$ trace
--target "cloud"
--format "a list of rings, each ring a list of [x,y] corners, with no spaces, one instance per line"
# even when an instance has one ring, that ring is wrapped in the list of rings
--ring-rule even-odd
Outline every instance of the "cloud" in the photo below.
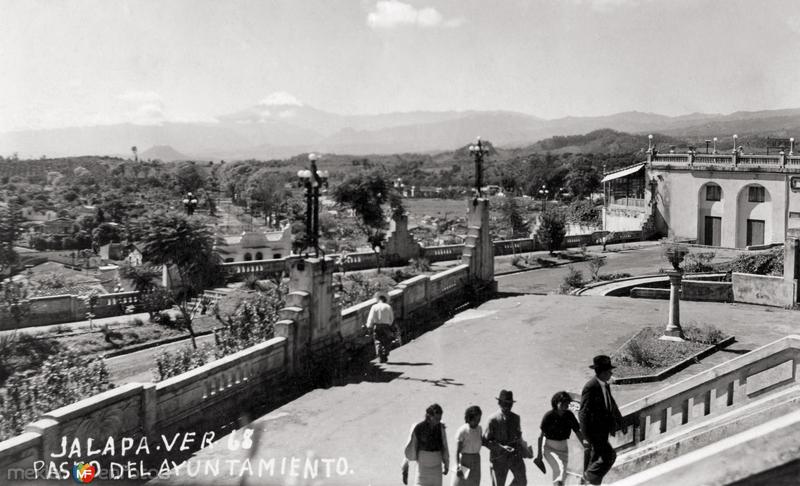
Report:
[[[794,17],[789,17],[785,20],[789,28],[795,33],[796,33],[800,34],[800,16],[792,16]]]
[[[162,103],[162,98],[158,93],[151,91],[128,91],[118,96],[119,99],[127,102],[140,104],[143,103]]]
[[[443,27],[457,27],[464,23],[464,18],[445,19],[439,11],[432,7],[415,8],[414,6],[395,0],[380,0],[375,5],[375,9],[367,14],[367,24],[374,29],[389,29],[402,26],[415,26],[424,28]]]
[[[164,103],[160,95],[152,91],[127,91],[117,97],[125,103],[127,109],[125,113],[125,121],[139,125],[159,125],[167,121]]]
[[[282,91],[274,92],[269,95],[257,103],[261,106],[281,106],[285,105],[298,106],[303,106],[303,103],[294,96],[289,93]]]
[[[635,6],[650,0],[572,0],[581,5],[588,4],[590,8],[596,11],[609,11],[628,6]]]

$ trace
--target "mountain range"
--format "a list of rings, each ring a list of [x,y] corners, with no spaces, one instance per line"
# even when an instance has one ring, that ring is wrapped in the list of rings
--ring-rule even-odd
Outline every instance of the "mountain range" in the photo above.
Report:
[[[0,133],[0,153],[7,156],[16,152],[23,158],[93,155],[131,155],[130,147],[138,146],[141,159],[179,160],[188,159],[210,160],[265,159],[284,158],[311,151],[356,155],[414,152],[430,153],[457,149],[471,142],[478,134],[498,147],[512,148],[528,146],[551,137],[582,134],[605,128],[636,134],[655,132],[698,145],[715,135],[729,143],[730,134],[739,133],[739,143],[747,145],[747,137],[789,137],[800,133],[800,109],[789,109],[731,113],[726,115],[695,113],[678,117],[639,112],[627,112],[595,117],[570,117],[548,120],[513,111],[480,111],[410,112],[369,115],[338,115],[300,104],[261,104],[219,117],[215,123],[165,123],[158,125],[123,124],[20,131]]]

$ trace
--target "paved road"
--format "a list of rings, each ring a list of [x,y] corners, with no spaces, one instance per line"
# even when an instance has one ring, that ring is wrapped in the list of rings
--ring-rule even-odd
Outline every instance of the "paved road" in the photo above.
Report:
[[[167,351],[173,352],[178,349],[184,347],[191,347],[191,340],[187,339],[147,349],[140,351],[105,359],[105,362],[110,374],[110,381],[118,386],[128,383],[139,382],[149,382],[154,380],[153,370],[156,366],[156,356],[161,353]],[[197,342],[198,346],[207,343],[212,344],[214,339],[213,334],[197,337]]]
[[[600,274],[619,273],[629,273],[633,275],[639,275],[658,272],[660,268],[665,268],[670,265],[662,258],[662,248],[657,242],[640,244],[634,248],[623,248],[623,245],[608,245],[609,251],[603,254],[606,258],[606,265],[601,268]],[[509,293],[550,293],[556,290],[562,283],[568,272],[568,265],[556,267],[540,269],[496,277],[499,291]],[[585,280],[590,280],[590,274],[587,262],[579,262],[571,265],[582,272]],[[600,248],[591,247],[592,253]]]

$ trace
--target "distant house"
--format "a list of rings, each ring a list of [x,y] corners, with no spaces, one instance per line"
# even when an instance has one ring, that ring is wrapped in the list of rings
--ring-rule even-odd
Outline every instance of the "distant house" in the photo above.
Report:
[[[51,220],[43,221],[43,232],[50,234],[73,234],[76,223],[74,219],[67,218],[62,217]]]
[[[42,222],[47,221],[54,220],[58,218],[57,212],[53,210],[37,211],[33,208],[29,206],[25,206],[20,211],[22,218],[28,221],[37,221]]]
[[[287,225],[282,231],[266,232],[259,232],[255,231],[243,232],[241,236],[218,237],[215,246],[216,251],[220,254],[225,262],[236,262],[284,258],[290,255],[292,246],[292,238],[290,226]]]
[[[100,257],[105,260],[123,262],[135,267],[141,265],[143,261],[143,254],[137,244],[129,243],[109,243],[100,247],[99,252]]]

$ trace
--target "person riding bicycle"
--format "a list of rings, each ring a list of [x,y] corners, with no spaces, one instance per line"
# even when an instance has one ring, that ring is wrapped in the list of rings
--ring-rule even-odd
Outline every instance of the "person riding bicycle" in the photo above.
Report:
[[[384,292],[377,292],[375,298],[377,302],[371,307],[366,324],[366,328],[371,332],[374,342],[376,355],[379,357],[381,363],[387,362],[390,349],[395,336],[396,329],[394,325],[394,317],[392,308],[388,303],[388,295]]]

